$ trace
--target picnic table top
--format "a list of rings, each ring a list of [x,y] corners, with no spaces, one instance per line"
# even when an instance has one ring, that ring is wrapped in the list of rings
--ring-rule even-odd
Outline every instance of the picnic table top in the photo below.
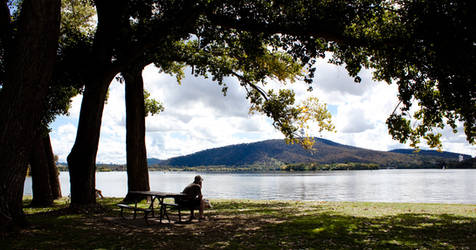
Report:
[[[130,191],[129,194],[134,194],[151,196],[156,197],[165,198],[169,198],[182,197],[187,195],[183,193],[182,193],[160,192],[162,191]]]

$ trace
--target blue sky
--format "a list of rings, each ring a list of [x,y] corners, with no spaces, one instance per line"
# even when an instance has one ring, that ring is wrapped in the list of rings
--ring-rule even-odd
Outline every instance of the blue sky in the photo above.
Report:
[[[188,75],[179,86],[174,77],[159,73],[158,69],[152,66],[147,66],[143,73],[145,88],[150,92],[152,97],[163,102],[165,109],[163,113],[146,119],[146,140],[148,157],[161,159],[188,154],[210,148],[240,143],[244,143],[284,137],[271,125],[271,120],[261,115],[252,115],[248,114],[249,104],[245,97],[245,92],[234,79],[228,79],[229,90],[226,97],[222,95],[220,86],[208,79],[198,78]],[[397,104],[397,86],[384,83],[372,81],[370,71],[362,71],[362,83],[356,83],[347,74],[343,67],[328,64],[321,61],[317,66],[317,75],[313,85],[314,91],[309,93],[306,84],[299,82],[285,85],[295,90],[298,102],[311,95],[316,96],[327,105],[333,116],[333,122],[337,129],[335,133],[318,133],[315,127],[310,135],[321,137],[345,144],[371,149],[386,151],[392,149],[409,147],[392,140],[388,133],[385,121]],[[109,89],[109,98],[104,111],[97,161],[103,163],[126,163],[124,85],[114,81]],[[81,100],[81,96],[73,98],[73,105],[69,116],[58,117],[52,125],[51,139],[54,151],[64,162],[74,142]],[[468,144],[463,133],[454,134],[448,129],[443,132],[443,150],[475,155],[476,147]],[[270,82],[269,87],[279,87],[280,83]]]

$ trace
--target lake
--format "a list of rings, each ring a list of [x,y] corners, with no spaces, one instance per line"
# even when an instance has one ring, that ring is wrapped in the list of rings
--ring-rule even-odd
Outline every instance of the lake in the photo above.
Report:
[[[364,201],[387,202],[452,203],[476,204],[476,169],[460,170],[439,170],[435,169],[397,170],[351,171],[330,171],[303,173],[199,173],[204,179],[202,192],[206,198],[231,198],[265,200],[307,200],[330,201]],[[149,171],[151,190],[171,192],[180,192],[193,178],[197,173],[191,172],[171,172]],[[97,188],[102,190],[103,195],[111,197],[124,197],[127,192],[127,177],[126,172],[97,172],[96,177]],[[63,196],[69,195],[69,172],[60,172],[60,178]],[[26,178],[24,194],[31,195],[31,178]]]

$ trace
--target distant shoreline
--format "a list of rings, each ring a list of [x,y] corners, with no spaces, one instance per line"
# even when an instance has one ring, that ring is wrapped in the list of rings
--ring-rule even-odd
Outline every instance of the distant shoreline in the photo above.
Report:
[[[336,164],[333,166],[315,166],[303,164],[291,164],[280,167],[240,166],[209,166],[187,167],[165,166],[150,166],[149,171],[181,172],[205,172],[238,173],[253,172],[257,173],[274,172],[288,173],[293,172],[311,172],[334,171],[363,170],[376,170],[399,169],[476,169],[476,167],[454,166],[436,167],[432,166],[422,167],[415,166],[409,167],[391,167],[379,166],[375,164],[362,165],[362,164],[355,165],[349,164]],[[99,164],[97,167],[96,172],[118,172],[127,171],[127,165],[103,165]],[[67,165],[58,165],[59,171],[65,172],[69,171]]]

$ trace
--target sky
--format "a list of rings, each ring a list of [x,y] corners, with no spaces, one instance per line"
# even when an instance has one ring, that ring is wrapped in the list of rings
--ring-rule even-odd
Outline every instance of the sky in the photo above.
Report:
[[[166,159],[177,156],[185,155],[206,149],[242,143],[247,143],[270,139],[283,139],[283,135],[272,126],[271,119],[259,114],[249,115],[249,102],[245,98],[245,91],[234,78],[227,79],[228,91],[226,97],[221,93],[221,86],[209,79],[191,77],[189,70],[179,86],[174,76],[161,73],[155,66],[148,66],[143,70],[144,88],[151,93],[151,97],[163,103],[165,111],[157,115],[146,117],[146,141],[148,158]],[[317,65],[317,70],[312,92],[307,91],[308,86],[302,82],[287,83],[285,87],[293,89],[296,93],[297,102],[311,96],[315,96],[328,105],[336,131],[319,133],[313,125],[310,134],[340,143],[369,149],[387,151],[393,149],[410,147],[393,140],[389,134],[385,122],[398,103],[396,85],[373,81],[369,70],[361,72],[362,83],[355,83],[343,67],[320,61]],[[109,98],[105,107],[102,122],[101,135],[97,157],[97,163],[126,164],[126,145],[124,85],[114,80],[109,88]],[[59,162],[66,162],[66,158],[74,144],[82,96],[77,96],[73,100],[69,116],[59,116],[51,125],[51,139],[54,153],[59,156]],[[453,134],[449,128],[442,131],[443,150],[476,156],[476,147],[466,142],[464,133],[460,127],[458,134]],[[279,87],[280,83],[271,81],[268,87]],[[420,146],[425,149],[425,145]]]

